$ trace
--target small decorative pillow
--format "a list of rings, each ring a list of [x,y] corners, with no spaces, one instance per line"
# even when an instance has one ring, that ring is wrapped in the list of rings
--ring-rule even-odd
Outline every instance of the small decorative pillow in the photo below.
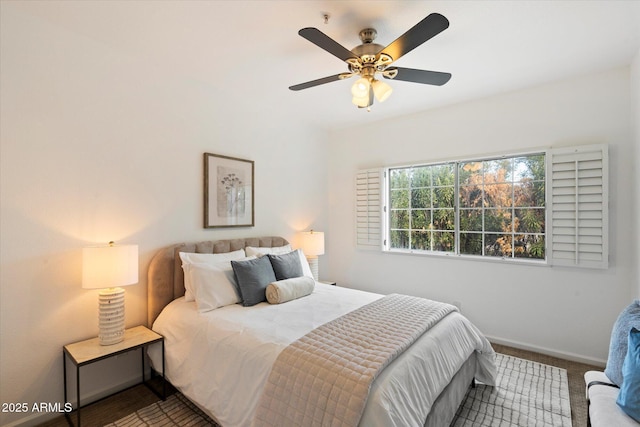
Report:
[[[622,371],[623,379],[619,394],[618,393],[617,403],[625,413],[640,423],[640,331],[634,327],[629,333],[628,340],[628,350],[623,364]]]
[[[267,301],[271,304],[278,304],[286,302],[309,295],[313,292],[315,286],[315,282],[312,278],[304,276],[293,278],[274,282],[269,284],[266,290],[266,295]]]
[[[629,332],[633,326],[640,330],[640,300],[635,300],[621,312],[614,325],[612,331],[608,358],[605,370],[605,375],[614,383],[619,386],[622,386],[623,377],[622,374],[622,365],[627,353],[627,348]]]
[[[197,306],[198,312],[204,312],[216,309],[223,306],[235,304],[241,302],[230,260],[216,264],[198,263],[184,264],[185,278],[189,277]]]
[[[243,261],[231,261],[231,263],[240,292],[243,306],[248,307],[266,301],[265,291],[269,283],[276,281],[275,274],[268,258],[263,256],[255,259]]]
[[[296,250],[295,251],[280,255],[266,254],[273,268],[277,281],[304,276],[303,273],[300,258]]]
[[[247,256],[243,248],[234,252],[210,254],[208,253],[196,253],[178,252],[181,259],[184,273],[185,297],[185,301],[194,301],[195,299],[189,276],[185,269],[185,264],[200,263],[211,264],[211,265],[226,261],[237,260],[245,258]]]

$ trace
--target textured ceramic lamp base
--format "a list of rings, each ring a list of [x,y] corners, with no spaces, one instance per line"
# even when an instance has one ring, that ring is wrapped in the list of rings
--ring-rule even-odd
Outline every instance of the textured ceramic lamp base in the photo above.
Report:
[[[101,345],[112,345],[120,342],[124,340],[125,320],[125,316],[124,307],[125,297],[123,288],[111,288],[102,290],[99,294],[99,341]]]

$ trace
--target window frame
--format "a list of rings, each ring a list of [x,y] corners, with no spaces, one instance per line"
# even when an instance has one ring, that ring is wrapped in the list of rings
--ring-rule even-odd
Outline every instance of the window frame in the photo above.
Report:
[[[545,226],[546,262],[524,258],[504,258],[470,255],[453,255],[449,252],[421,251],[402,249],[385,250],[388,240],[389,227],[385,195],[386,171],[391,168],[376,167],[357,171],[354,182],[355,194],[355,247],[359,250],[381,251],[388,254],[417,254],[421,256],[445,256],[492,262],[513,262],[541,266],[605,269],[609,268],[609,164],[608,143],[597,143],[585,145],[541,148],[500,155],[484,156],[488,158],[514,157],[539,153],[545,153]],[[423,164],[437,164],[446,162],[441,160]],[[463,162],[459,159],[448,162]]]
[[[474,260],[508,262],[536,265],[545,265],[549,264],[548,249],[549,240],[548,235],[549,205],[548,176],[548,158],[549,154],[547,149],[536,149],[505,154],[481,156],[470,158],[461,158],[450,160],[442,160],[430,162],[423,162],[406,165],[396,165],[383,168],[384,185],[382,186],[383,224],[382,236],[383,234],[382,250],[387,253],[412,254],[423,256],[452,257]],[[543,235],[545,240],[544,248],[545,254],[544,259],[516,257],[512,252],[511,256],[492,256],[483,254],[479,255],[460,253],[460,239],[461,235],[460,224],[460,215],[461,211],[460,202],[460,194],[459,169],[462,164],[477,162],[487,162],[499,160],[514,159],[538,155],[544,156],[545,173],[544,181],[545,188],[544,205],[533,207],[537,209],[544,208],[545,229],[543,233],[516,233],[525,235],[534,234]],[[453,205],[454,227],[452,231],[454,235],[454,251],[449,252],[445,251],[427,250],[407,248],[391,248],[391,193],[392,189],[390,183],[392,170],[398,170],[425,167],[442,166],[450,165],[453,170],[453,181],[454,201]],[[483,229],[479,234],[484,236],[492,233]],[[411,195],[409,195],[409,216],[411,216]],[[520,207],[512,205],[509,207],[512,212]],[[431,178],[431,184],[428,188],[436,188]],[[409,227],[408,232],[410,236],[413,229]],[[515,181],[511,179],[512,191]],[[433,212],[433,200],[431,200],[431,208]],[[482,206],[483,210],[492,208]],[[408,186],[409,193],[412,187]]]

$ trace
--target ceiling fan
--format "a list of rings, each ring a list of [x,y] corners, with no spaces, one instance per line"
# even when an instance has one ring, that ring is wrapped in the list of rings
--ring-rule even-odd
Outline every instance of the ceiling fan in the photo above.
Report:
[[[443,15],[433,12],[386,47],[372,42],[378,33],[372,28],[363,29],[359,34],[362,44],[350,50],[347,49],[316,28],[304,28],[299,31],[299,35],[347,63],[349,71],[291,86],[290,90],[296,91],[356,76],[360,76],[351,89],[353,97],[352,102],[360,108],[370,109],[375,97],[380,103],[386,100],[392,92],[392,87],[375,77],[379,74],[385,78],[439,86],[448,82],[451,77],[450,73],[423,70],[390,66],[396,60],[446,29],[449,25],[449,21]]]

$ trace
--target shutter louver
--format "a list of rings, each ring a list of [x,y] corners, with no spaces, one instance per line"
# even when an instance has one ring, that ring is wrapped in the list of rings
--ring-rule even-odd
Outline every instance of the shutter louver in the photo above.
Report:
[[[606,144],[549,150],[549,215],[548,239],[549,261],[552,265],[597,268],[608,268],[608,154]]]
[[[356,172],[356,247],[362,249],[380,250],[382,246],[382,196],[383,178],[381,169],[369,169]]]

